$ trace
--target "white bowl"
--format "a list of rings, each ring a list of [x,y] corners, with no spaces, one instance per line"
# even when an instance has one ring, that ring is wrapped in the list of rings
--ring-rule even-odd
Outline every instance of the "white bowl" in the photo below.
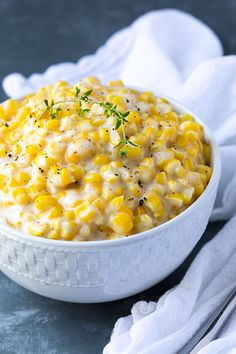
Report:
[[[206,139],[212,147],[212,161],[213,173],[208,185],[202,195],[189,207],[182,213],[166,223],[139,234],[122,239],[84,242],[75,242],[45,239],[26,235],[1,223],[0,228],[0,269],[11,279],[20,285],[34,292],[50,298],[71,302],[92,303],[109,301],[123,298],[135,294],[148,288],[159,282],[177,268],[189,254],[199,240],[207,225],[214,203],[220,176],[221,165],[218,148],[211,132],[195,115],[182,105],[173,100],[168,98],[175,109],[182,113],[190,113],[199,122],[203,125]]]

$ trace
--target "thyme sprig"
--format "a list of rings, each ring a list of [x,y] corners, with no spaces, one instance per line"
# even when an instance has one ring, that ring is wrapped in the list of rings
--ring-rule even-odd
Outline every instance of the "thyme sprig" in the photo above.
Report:
[[[82,93],[80,88],[76,86],[75,89],[75,98],[68,100],[61,100],[56,102],[52,99],[50,103],[46,98],[44,101],[46,108],[41,115],[39,119],[41,119],[47,111],[48,111],[51,118],[53,119],[57,118],[58,114],[63,109],[58,104],[67,103],[78,103],[79,105],[78,114],[82,117],[85,113],[91,111],[88,109],[83,107],[83,102],[88,103],[86,102],[91,102],[98,105],[104,109],[104,113],[107,118],[114,117],[116,120],[114,129],[117,130],[121,127],[122,133],[122,139],[118,144],[113,147],[116,148],[120,147],[119,154],[118,152],[119,157],[126,157],[126,153],[125,146],[130,145],[135,147],[139,146],[129,140],[125,133],[125,125],[128,121],[127,118],[130,112],[128,111],[122,113],[117,109],[117,105],[107,101],[103,102],[94,101],[90,96],[93,91],[92,89]]]

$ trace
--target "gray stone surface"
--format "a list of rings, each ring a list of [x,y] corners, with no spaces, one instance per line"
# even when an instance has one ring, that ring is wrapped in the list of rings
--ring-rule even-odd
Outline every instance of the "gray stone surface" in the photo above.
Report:
[[[37,0],[0,0],[0,78],[13,71],[18,71],[27,75],[45,70],[48,65],[62,61],[75,61],[83,55],[92,53],[115,31],[127,25],[138,16],[148,11],[167,7],[178,8],[189,12],[203,20],[217,32],[224,44],[226,53],[234,53],[236,48],[236,24],[235,19],[236,1],[232,0],[177,0],[109,0],[92,1],[84,0],[59,0],[55,1]],[[180,268],[162,282],[149,290],[127,299],[105,304],[87,305],[66,303],[50,300],[34,294],[20,287],[0,273],[0,354],[39,354],[43,353],[54,354],[97,354],[102,353],[102,349],[109,339],[112,328],[117,318],[128,314],[133,303],[140,299],[155,300],[167,290],[179,282],[199,249],[220,229],[223,223],[215,223],[209,225],[203,237],[192,253]],[[6,97],[0,88],[0,100]]]

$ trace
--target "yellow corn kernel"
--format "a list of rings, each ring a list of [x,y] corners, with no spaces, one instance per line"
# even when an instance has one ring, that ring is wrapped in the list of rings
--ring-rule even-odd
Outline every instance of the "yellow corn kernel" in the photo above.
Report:
[[[35,236],[46,236],[49,230],[49,225],[45,223],[41,223],[34,221],[36,222],[29,222],[27,226],[29,233]]]
[[[155,178],[155,182],[156,182],[160,184],[166,185],[167,183],[166,173],[164,171],[162,172],[157,173],[156,177]]]
[[[66,148],[66,143],[61,141],[60,142],[56,141],[53,141],[49,144],[48,144],[47,148],[49,152],[55,159],[60,158],[64,155]]]
[[[181,161],[183,161],[186,155],[186,153],[182,151],[175,149],[177,148],[172,148],[173,153],[174,151],[175,158]]]
[[[142,101],[150,103],[154,103],[155,102],[155,98],[153,94],[150,92],[143,92],[143,93],[139,95],[139,100]]]
[[[199,130],[200,125],[197,123],[193,121],[186,121],[182,123],[181,124],[179,127],[181,130],[186,131],[193,130],[191,131],[199,132],[200,128]]]
[[[121,196],[116,197],[110,201],[110,203],[112,206],[113,207],[117,209],[122,205],[124,205],[124,197],[123,195]]]
[[[46,187],[47,181],[45,177],[41,175],[40,176],[36,176],[38,177],[34,180],[34,184],[37,186],[39,190],[45,189]]]
[[[62,239],[70,241],[71,240],[75,237],[78,228],[76,222],[72,221],[63,221],[62,224],[62,226],[60,230],[60,235]]]
[[[99,128],[99,133],[100,137],[103,141],[107,143],[110,142],[110,134],[108,129],[106,128],[101,128],[100,130]]]
[[[109,157],[108,157],[104,154],[97,154],[94,158],[93,160],[94,164],[99,165],[104,165],[109,163],[110,161]]]
[[[117,186],[114,191],[115,195],[118,196],[122,195],[124,192],[124,190],[122,186]]]
[[[124,166],[122,162],[117,160],[113,161],[110,163],[110,166],[116,169],[120,168]]]
[[[15,177],[11,177],[9,180],[9,186],[11,187],[15,187],[19,186],[19,183]]]
[[[162,203],[160,198],[157,194],[153,192],[150,192],[146,194],[146,199],[145,204],[154,214],[157,217],[161,216],[163,212],[163,208]]]
[[[123,98],[123,97],[116,95],[118,96],[114,96],[112,100],[112,103],[125,109],[127,105],[126,104]]]
[[[183,202],[183,198],[182,194],[178,193],[172,193],[168,194],[165,198],[170,204],[171,205],[174,207],[179,208],[182,206]]]
[[[201,181],[200,183],[197,183],[194,187],[194,193],[195,197],[199,198],[198,197],[204,192],[204,185]]]
[[[154,173],[153,169],[151,169],[144,165],[140,165],[137,170],[138,172],[138,178],[142,181],[140,182],[146,183],[150,182],[152,180]]]
[[[203,154],[205,159],[205,163],[208,165],[210,164],[211,158],[211,147],[209,145],[205,144],[203,144]]]
[[[169,179],[167,183],[169,191],[173,192],[177,192],[178,190],[178,184],[176,180],[170,179]]]
[[[153,169],[155,168],[155,164],[153,158],[145,158],[141,163],[141,165],[148,167],[149,169]]]
[[[84,175],[84,171],[83,167],[79,166],[75,164],[70,164],[72,165],[68,165],[68,167],[72,174],[75,180],[76,181],[77,181],[81,180]]]
[[[134,111],[130,111],[129,115],[128,115],[127,119],[129,123],[136,123],[134,124],[139,125],[141,120],[139,113],[138,113]]]
[[[145,214],[146,212],[145,208],[141,206],[138,206],[136,210],[136,214],[137,216]]]
[[[2,105],[0,105],[0,119],[4,119],[3,120],[5,119],[5,114],[4,109]]]
[[[100,85],[101,83],[99,79],[97,77],[93,76],[90,76],[86,78],[86,82],[87,80],[90,84],[95,85]]]
[[[0,158],[5,157],[7,154],[7,146],[5,144],[1,144],[0,147]]]
[[[191,158],[188,158],[184,159],[183,165],[184,169],[186,169],[190,171],[194,171],[194,164],[192,159]]]
[[[50,119],[48,120],[47,120],[46,124],[46,128],[50,130],[55,130],[60,126],[60,122],[59,119]]]
[[[27,189],[28,194],[32,202],[33,201],[34,201],[36,197],[40,195],[45,194],[45,188],[38,188],[40,187],[36,184],[31,184],[33,185],[30,185]]]
[[[125,154],[128,158],[131,157],[136,157],[141,155],[142,153],[142,148],[138,146],[134,146],[128,145],[130,146],[125,146],[122,148],[122,152],[123,150]]]
[[[101,172],[104,173],[111,170],[111,168],[109,164],[105,164],[107,165],[103,165],[101,168]]]
[[[84,202],[83,201],[82,199],[79,199],[77,200],[73,203],[72,207],[75,208]]]
[[[111,217],[111,225],[113,230],[119,235],[126,234],[130,232],[132,230],[133,226],[133,222],[131,217],[127,214],[123,212],[120,212]]]
[[[6,182],[6,177],[4,175],[0,175],[0,188],[3,188],[5,186]]]
[[[58,205],[57,201],[51,196],[47,194],[43,194],[45,195],[40,195],[34,199],[34,204],[36,208],[37,209],[43,212],[44,212],[48,210],[57,205]]]
[[[23,171],[19,173],[19,175],[18,180],[20,185],[26,185],[30,180],[30,175],[27,173]]]
[[[198,148],[189,148],[191,149],[186,149],[186,151],[190,157],[191,158],[196,159],[196,158],[198,154]]]
[[[104,180],[111,184],[113,184],[117,182],[118,180],[119,182],[119,178],[118,174],[113,173],[115,172],[109,171],[105,173],[103,177],[104,177]]]
[[[19,102],[13,99],[8,99],[4,104],[4,106],[5,114],[11,116],[15,114],[16,113],[19,106]]]
[[[81,220],[85,222],[89,222],[94,218],[95,214],[95,208],[90,206],[90,203],[87,201],[85,201],[80,204],[80,205],[76,207],[75,212],[77,217]]]
[[[160,138],[166,140],[170,140],[174,138],[176,133],[176,127],[172,125],[167,127],[162,130]]]
[[[130,208],[125,204],[121,206],[120,206],[118,210],[119,212],[123,212],[131,217],[133,217],[133,212],[131,208]]]
[[[55,162],[55,159],[54,159],[50,157],[45,153],[40,153],[35,157],[34,162],[37,166],[44,170],[48,170]]]
[[[197,132],[192,130],[187,130],[189,131],[186,131],[185,135],[187,140],[190,142],[196,141],[198,138],[198,134]]]
[[[74,220],[75,218],[75,212],[72,210],[66,210],[64,213],[65,217],[70,220]]]
[[[177,115],[176,113],[171,111],[172,112],[166,112],[168,113],[164,114],[164,120],[173,122],[177,122]]]
[[[194,187],[188,187],[190,188],[186,188],[183,193],[183,201],[185,204],[189,204],[191,202],[194,192]]]
[[[94,141],[96,142],[100,140],[100,136],[98,132],[96,131],[94,131],[90,133],[90,138]]]
[[[12,195],[14,199],[17,204],[22,204],[20,205],[28,204],[30,201],[29,196],[28,196],[25,188],[21,187],[19,187],[15,188],[12,192]]]
[[[163,167],[164,171],[169,174],[177,174],[182,168],[181,162],[177,159],[173,158],[174,159],[170,159]]]
[[[187,146],[188,144],[188,140],[186,138],[185,134],[181,133],[180,132],[176,138],[176,141],[175,146],[177,146],[179,148],[183,148]]]
[[[161,196],[164,196],[167,189],[167,186],[166,185],[158,184],[154,184],[151,189],[151,191],[156,193]]]
[[[31,155],[37,155],[39,153],[40,149],[41,148],[37,145],[33,144],[34,145],[28,145],[26,148],[26,152]]]
[[[115,197],[114,193],[110,187],[108,186],[110,185],[105,185],[103,188],[102,192],[102,196],[105,200],[109,201]]]
[[[21,146],[19,144],[15,143],[16,144],[13,144],[11,151],[15,157],[16,156],[19,155],[21,151]]]
[[[145,128],[144,131],[144,135],[149,138],[154,139],[154,138],[156,134],[156,128],[151,126],[149,126]]]
[[[203,177],[204,175],[207,183],[210,179],[212,174],[212,168],[206,165],[198,165],[197,170],[197,172],[201,173],[202,175],[203,173]]]
[[[141,232],[149,229],[153,227],[153,223],[151,217],[147,214],[144,213],[144,214],[139,215],[135,217],[134,221],[135,229],[138,231],[136,232]]]
[[[69,169],[67,168],[61,168],[60,171],[61,182],[60,185],[62,187],[64,187],[70,184],[75,182],[75,179],[73,175]]]
[[[87,139],[89,137],[89,133],[86,131],[82,131],[81,133],[81,137]]]
[[[143,135],[139,134],[141,135],[132,136],[130,137],[130,141],[135,144],[139,146],[145,146],[147,141],[147,138]]]
[[[93,201],[92,204],[92,205],[96,207],[99,211],[104,212],[106,207],[106,201],[101,197],[99,197]]]
[[[139,197],[141,194],[141,190],[140,186],[136,183],[132,182],[128,182],[127,185],[127,187],[130,193],[135,197]]]
[[[120,87],[124,87],[124,84],[122,80],[112,80],[114,81],[109,81],[108,84],[108,86],[117,87],[117,86]]]
[[[181,122],[190,121],[194,121],[193,117],[189,114],[183,114],[185,115],[181,115],[179,118]]]
[[[6,137],[8,134],[8,128],[5,126],[1,126],[0,129],[0,137],[2,138],[6,138]]]
[[[85,182],[90,183],[101,183],[103,179],[102,178],[100,174],[96,172],[90,172],[86,174],[84,178]]]
[[[59,205],[54,206],[50,211],[48,216],[49,218],[50,219],[55,218],[61,216],[62,216],[63,212],[63,208],[58,204]]]

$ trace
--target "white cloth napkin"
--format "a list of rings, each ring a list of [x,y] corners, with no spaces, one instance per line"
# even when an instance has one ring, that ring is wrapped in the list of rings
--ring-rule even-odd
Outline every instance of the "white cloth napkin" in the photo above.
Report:
[[[116,33],[94,55],[86,56],[75,63],[62,63],[48,68],[44,74],[34,74],[27,79],[17,72],[8,76],[3,80],[3,87],[8,95],[16,98],[33,91],[47,84],[61,79],[74,83],[86,75],[98,75],[103,82],[121,77],[126,84],[154,89],[173,97],[182,102],[202,118],[213,130],[220,145],[223,165],[219,191],[211,220],[216,220],[232,218],[220,233],[202,249],[179,285],[165,294],[158,302],[139,302],[134,305],[130,315],[117,321],[110,342],[104,349],[104,354],[158,354],[174,354],[179,352],[218,304],[230,291],[236,280],[236,129],[236,56],[223,56],[223,50],[220,41],[210,28],[188,14],[175,10],[162,10],[149,13],[141,17],[130,26]],[[236,313],[219,338],[200,351],[201,354],[236,353]]]

